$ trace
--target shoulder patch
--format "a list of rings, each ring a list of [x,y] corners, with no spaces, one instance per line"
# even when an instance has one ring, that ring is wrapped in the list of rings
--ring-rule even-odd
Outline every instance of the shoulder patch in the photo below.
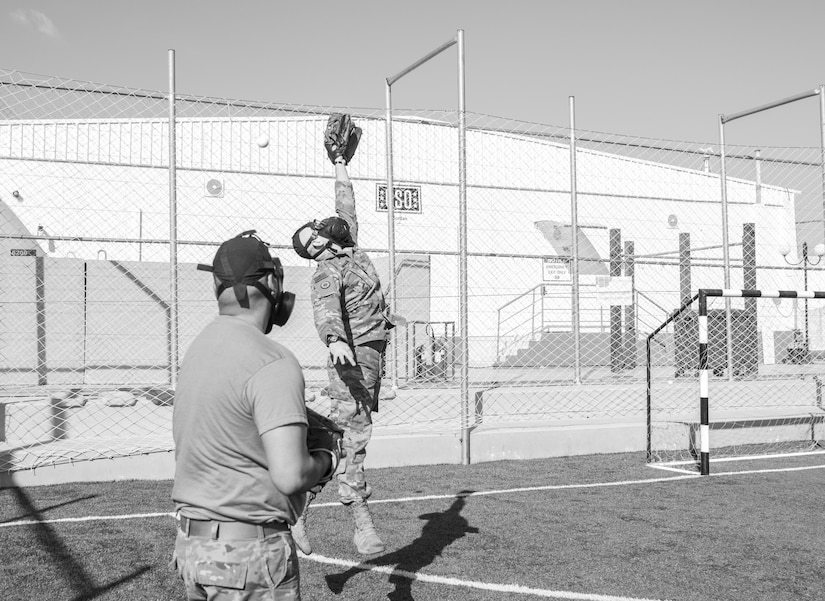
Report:
[[[337,290],[336,281],[334,277],[327,273],[323,273],[315,276],[312,283],[312,290],[317,296],[321,298],[335,294]]]

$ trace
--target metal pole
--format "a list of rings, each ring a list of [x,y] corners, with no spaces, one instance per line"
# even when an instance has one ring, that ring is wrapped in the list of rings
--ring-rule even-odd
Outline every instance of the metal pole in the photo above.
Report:
[[[720,170],[722,217],[722,242],[724,273],[724,289],[730,289],[730,265],[729,246],[726,168],[726,161],[724,131],[725,117],[719,114],[719,133],[721,166]],[[727,353],[728,379],[733,380],[732,345],[732,329],[730,305],[730,299],[726,297],[725,302]]]
[[[406,68],[394,76],[387,78],[388,85],[392,85],[396,81],[434,57],[449,48],[453,45],[460,42],[459,38],[463,37],[463,30],[458,30],[457,36],[443,44]]]
[[[762,201],[762,190],[761,167],[761,152],[758,148],[754,153],[755,168],[756,188],[756,203],[761,205]]]
[[[139,211],[139,241],[140,239],[139,248],[139,261],[142,261],[142,256],[143,234],[143,212],[141,208]]]
[[[466,429],[462,437],[462,459],[464,466],[470,463],[469,417],[470,413],[469,390],[469,333],[468,310],[468,261],[467,210],[466,153],[466,113],[465,90],[465,62],[463,30],[458,30],[456,37],[458,45],[458,69],[459,139],[459,236],[460,248],[459,275],[460,285],[459,298],[460,310],[461,364],[461,401],[463,409],[463,421]]]
[[[725,123],[736,119],[790,103],[816,95],[819,93],[819,89],[813,89],[815,90],[810,90],[776,101],[770,103],[729,115],[720,115],[720,119],[722,123]]]
[[[825,84],[821,84],[819,88],[820,112],[821,153],[822,188],[823,214],[823,228],[825,229]],[[825,231],[823,233],[823,240],[825,240]]]
[[[809,312],[808,299],[805,297],[804,304],[804,326],[805,330],[804,345],[804,353],[805,361],[807,361],[809,346]],[[806,241],[802,243],[803,273],[803,290],[807,292],[808,286],[808,245]]]
[[[569,96],[570,132],[570,165],[571,199],[572,256],[570,263],[572,283],[572,318],[574,349],[574,383],[581,384],[581,349],[579,279],[579,255],[578,240],[577,199],[576,154],[575,105],[574,96]]]
[[[169,78],[169,181],[169,221],[170,265],[170,303],[169,326],[169,372],[170,387],[174,390],[177,384],[178,358],[178,288],[177,265],[177,217],[176,194],[176,131],[175,78],[175,51],[171,48],[168,52]]]
[[[469,394],[467,306],[466,175],[466,157],[465,142],[466,138],[465,107],[463,30],[458,30],[456,37],[440,46],[395,75],[386,79],[387,131],[387,194],[388,220],[388,240],[390,261],[391,309],[395,309],[396,304],[395,275],[394,194],[392,167],[392,122],[391,87],[393,83],[453,45],[458,43],[459,95],[459,196],[460,213],[459,220],[460,254],[459,277],[459,303],[461,380],[462,442],[462,459],[465,464],[469,464]],[[397,388],[397,375],[393,380],[393,386]]]
[[[396,273],[395,231],[394,222],[395,218],[394,209],[394,190],[393,167],[392,138],[392,110],[391,83],[387,79],[385,88],[386,102],[386,134],[387,156],[386,164],[387,172],[387,184],[385,197],[387,206],[388,222],[388,241],[390,304],[390,312],[395,312],[397,308]],[[389,366],[391,384],[394,390],[398,388],[397,351],[397,337],[391,330],[390,334],[391,358]]]

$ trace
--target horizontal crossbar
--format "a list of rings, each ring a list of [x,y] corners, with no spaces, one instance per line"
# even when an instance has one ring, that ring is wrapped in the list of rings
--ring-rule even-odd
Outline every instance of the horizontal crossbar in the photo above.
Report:
[[[825,298],[825,291],[801,291],[779,290],[754,290],[732,289],[700,289],[698,293],[705,296],[716,297],[755,298]]]

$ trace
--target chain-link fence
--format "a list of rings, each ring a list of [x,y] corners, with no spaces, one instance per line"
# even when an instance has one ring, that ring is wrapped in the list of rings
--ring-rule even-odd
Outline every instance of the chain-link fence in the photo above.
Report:
[[[320,142],[327,115],[334,110],[351,112],[365,133],[349,169],[358,203],[359,241],[389,283],[387,196],[394,198],[395,310],[410,322],[395,330],[376,426],[386,432],[453,432],[498,426],[645,420],[645,338],[699,287],[720,287],[723,273],[719,158],[703,144],[634,138],[593,132],[576,132],[576,196],[571,195],[571,130],[477,114],[466,114],[468,293],[462,298],[459,285],[459,189],[458,116],[455,111],[396,111],[393,123],[394,194],[386,191],[386,127],[383,111],[340,107],[294,106],[185,96],[122,88],[0,71],[0,276],[1,470],[20,469],[61,462],[171,449],[171,409],[177,366],[192,339],[216,313],[210,282],[194,265],[210,261],[219,242],[252,228],[273,245],[285,266],[287,287],[299,296],[288,326],[272,333],[295,353],[304,368],[310,403],[325,408],[326,351],[315,331],[308,291],[314,265],[291,252],[290,237],[299,224],[333,213],[334,173]],[[814,246],[796,249],[798,208],[822,197],[819,149],[728,148],[729,259],[734,287],[823,289]],[[821,309],[810,307],[805,337],[812,350],[825,349]],[[467,338],[462,341],[459,320],[463,302],[468,310]],[[765,362],[783,352],[779,342],[764,351]],[[459,350],[466,341],[469,361],[464,372]],[[571,197],[576,201],[577,229],[572,228]],[[784,321],[776,332],[799,330]]]

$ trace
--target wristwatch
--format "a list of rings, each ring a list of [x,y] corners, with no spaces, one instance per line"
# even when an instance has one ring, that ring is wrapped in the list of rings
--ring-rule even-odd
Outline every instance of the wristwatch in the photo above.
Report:
[[[331,344],[340,340],[339,336],[335,335],[327,335],[326,340],[327,347]]]

